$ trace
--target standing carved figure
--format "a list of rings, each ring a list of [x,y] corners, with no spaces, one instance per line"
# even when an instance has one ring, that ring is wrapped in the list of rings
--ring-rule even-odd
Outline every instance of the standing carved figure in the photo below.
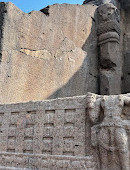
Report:
[[[124,120],[123,121],[121,117],[122,111],[124,104],[130,104],[130,99],[129,97],[121,96],[105,96],[98,99],[96,99],[95,95],[91,95],[89,98],[88,106],[89,110],[89,116],[93,124],[97,124],[93,126],[92,125],[91,134],[92,145],[95,146],[99,147],[99,152],[101,164],[101,170],[130,170],[129,163],[129,157],[128,138],[126,130],[126,129],[130,129],[130,121]],[[100,124],[98,119],[99,118],[100,112],[101,106],[104,114],[102,122]]]

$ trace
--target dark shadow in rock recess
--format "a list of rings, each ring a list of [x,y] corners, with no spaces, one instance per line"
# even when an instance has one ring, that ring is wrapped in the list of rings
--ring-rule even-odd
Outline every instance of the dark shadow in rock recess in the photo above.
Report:
[[[76,93],[77,97],[79,95],[86,95],[87,93],[88,92],[99,93],[99,82],[98,67],[99,63],[98,62],[98,50],[97,43],[96,24],[96,11],[95,14],[94,18],[91,17],[93,23],[91,28],[91,32],[89,36],[86,41],[82,47],[82,51],[83,50],[87,53],[86,57],[83,62],[81,67],[80,68],[70,79],[65,85],[58,89],[51,95],[46,99],[62,98],[64,95],[64,97],[68,97],[75,96]],[[80,84],[81,86],[80,77],[84,76],[83,75],[83,72],[86,68],[86,74],[84,78],[84,93],[80,92]],[[96,88],[91,88],[94,86]]]
[[[94,18],[92,18],[92,22],[93,22],[90,35],[89,36],[86,41],[82,47],[82,51],[83,49],[86,53],[87,51],[87,55],[83,62],[81,67],[80,68],[71,78],[67,83],[56,91],[50,96],[46,99],[62,98],[63,96],[66,97],[75,96],[75,94],[79,95],[86,95],[87,93],[88,92],[99,93],[99,81],[98,64],[99,66],[98,59],[98,55],[99,53],[97,44],[97,40],[96,25],[97,25],[96,20],[97,22],[96,15],[96,11],[95,14]],[[90,135],[91,129],[90,127],[92,126],[88,117],[88,114],[86,109],[86,130],[87,134],[86,141],[86,155],[94,155],[96,161],[97,163],[98,161],[97,166],[99,166],[99,154],[97,149],[93,149],[91,146],[91,139]],[[80,76],[82,76],[82,72],[84,69],[82,68],[86,68],[86,77],[84,77],[84,85],[87,85],[85,86],[84,87],[84,93],[82,94],[80,92]],[[92,84],[91,83],[93,82],[89,82],[94,77],[96,86],[96,89],[94,90],[91,89]],[[94,71],[93,68],[96,68],[97,73],[94,75]],[[91,41],[94,39],[95,39],[95,41]],[[88,67],[88,68],[85,67],[89,66]],[[78,94],[77,93],[78,91]]]

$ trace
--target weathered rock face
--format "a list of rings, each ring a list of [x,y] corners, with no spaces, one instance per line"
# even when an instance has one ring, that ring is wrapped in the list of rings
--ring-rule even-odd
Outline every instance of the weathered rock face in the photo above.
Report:
[[[91,149],[90,130],[90,126],[89,120],[86,113],[86,99],[86,95],[78,97],[72,97],[60,99],[49,100],[37,102],[31,102],[16,104],[12,104],[0,105],[0,150],[1,154],[0,163],[0,169],[6,169],[6,167],[13,169],[17,168],[20,169],[37,169],[50,170],[54,169],[61,170],[80,170],[78,169],[84,170],[88,169],[95,170],[95,160],[92,154],[95,150]]]
[[[96,0],[88,5],[83,6],[77,5],[56,5],[43,9],[39,12],[34,11],[28,14],[24,13],[18,9],[11,3],[0,3],[0,34],[1,38],[0,45],[1,72],[0,87],[0,103],[22,102],[13,104],[0,104],[0,169],[36,169],[53,170],[51,169],[82,170],[130,170],[130,164],[130,93],[126,94],[121,94],[121,92],[130,92],[130,43],[129,32],[130,22],[129,18],[130,14],[128,10],[120,8],[118,0],[104,0],[98,1]],[[64,97],[51,100],[24,102],[30,100],[39,100],[47,98],[55,98],[57,97]],[[100,95],[86,92],[91,91],[98,92],[98,88]],[[87,93],[87,95],[80,96],[73,96],[78,95]],[[99,68],[97,61],[99,58]],[[98,8],[94,5],[99,5]],[[121,90],[121,84],[123,85]]]
[[[89,92],[87,95],[82,96],[72,97],[35,102],[31,102],[15,104],[10,104],[0,105],[0,169],[16,169],[38,169],[51,170],[53,169],[62,170],[110,170],[114,169],[121,170],[129,170],[130,160],[129,162],[130,139],[130,94],[122,95],[112,95],[108,96],[98,95]]]
[[[0,28],[2,33],[1,38],[1,54],[0,89],[0,102],[2,103],[19,102],[33,100],[41,100],[49,98],[63,97],[67,96],[82,95],[89,91],[97,93],[98,91],[98,82],[97,59],[98,61],[96,30],[94,21],[96,6],[90,5],[85,6],[64,4],[62,5],[54,5],[40,11],[34,11],[28,14],[24,13],[11,3],[1,3],[1,12],[3,16],[1,20],[1,26]],[[3,14],[3,10],[7,12]]]
[[[130,124],[129,115],[128,117],[130,102],[130,94],[124,95],[118,95],[102,96],[98,96],[94,94],[90,94],[90,96],[88,96],[88,111],[90,119],[93,125],[91,128],[91,143],[94,148],[98,150],[100,159],[100,169],[103,170],[117,169],[118,170],[129,170],[130,166],[130,162],[129,147],[130,139],[129,141]]]
[[[99,72],[100,78],[99,83],[100,81],[100,94],[115,94],[126,93],[130,92],[130,60],[129,33],[129,25],[130,21],[129,18],[130,14],[129,10],[130,6],[128,1],[108,0],[95,1],[89,0],[91,1],[84,1],[84,4],[94,4],[98,5],[98,21],[97,19],[98,25],[97,34],[98,34],[99,56],[100,71]],[[126,4],[126,8],[125,6],[124,4]],[[107,8],[109,9],[104,9]]]
[[[99,56],[100,70],[100,94],[109,94],[107,95],[114,94],[120,94],[121,92],[121,86],[122,66],[122,61],[119,42],[121,32],[120,29],[120,18],[119,11],[117,7],[111,3],[106,3],[108,4],[103,4],[99,6],[97,11],[98,15],[98,27],[97,31],[98,37],[98,41],[100,52]]]
[[[127,9],[130,7],[130,1],[128,0],[119,0],[121,4],[122,8]]]
[[[122,30],[123,34],[124,41],[123,46],[123,54],[124,62],[123,77],[123,93],[125,93],[130,92],[130,13],[129,9],[127,10],[123,10],[122,12],[123,28]]]
[[[99,5],[111,3],[117,7],[121,6],[120,5],[119,1],[117,0],[84,0],[83,4],[89,4],[87,3],[92,4],[94,4],[99,6]]]

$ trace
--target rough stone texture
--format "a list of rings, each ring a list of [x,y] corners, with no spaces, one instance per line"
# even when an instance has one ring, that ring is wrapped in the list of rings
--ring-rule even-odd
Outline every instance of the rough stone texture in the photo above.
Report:
[[[0,34],[1,38],[0,47],[1,71],[0,88],[0,103],[15,102],[15,104],[0,104],[0,169],[24,169],[29,170],[33,169],[56,170],[130,170],[130,93],[126,94],[121,94],[121,77],[123,81],[122,89],[125,93],[130,91],[130,80],[129,76],[130,68],[130,48],[129,43],[130,12],[125,7],[122,0],[121,5],[125,9],[121,9],[116,0],[103,0],[101,1],[91,1],[90,4],[82,6],[78,5],[59,5],[49,6],[44,9],[26,14],[19,10],[12,3],[0,3]],[[24,102],[30,100],[39,100],[60,97],[65,97],[51,100]],[[99,95],[92,93],[86,93],[90,91],[98,92],[99,86],[101,94],[110,94],[108,95]],[[67,96],[86,94],[88,95],[67,98]],[[100,83],[98,83],[98,70],[100,74]],[[99,56],[100,69],[97,69]],[[97,35],[98,39],[99,51],[97,49]],[[124,59],[123,75],[122,72],[122,65]],[[119,9],[121,12],[121,19],[119,16]],[[99,5],[98,9],[96,5]]]
[[[112,58],[121,59],[118,63],[119,64],[116,68],[116,72],[114,74],[108,69],[109,70],[107,73],[107,70],[101,70],[101,73],[100,80],[103,85],[102,88],[100,85],[100,90],[102,94],[119,94],[118,91],[119,87],[121,87],[121,93],[129,93],[130,91],[130,66],[129,68],[130,63],[129,59],[130,47],[130,18],[129,20],[130,12],[130,1],[128,0],[118,0],[120,1],[114,0],[108,0],[98,1],[94,0],[87,1],[87,0],[83,2],[86,6],[89,4],[95,4],[99,6],[101,6],[101,4],[105,4],[112,3],[119,9],[120,17],[120,21],[121,31],[120,36],[119,47],[116,43],[112,45],[106,50],[105,50],[103,46],[103,51],[106,51],[106,54],[105,53],[103,54],[105,58],[108,54],[107,53],[108,52],[110,56],[110,53],[114,53],[112,55]],[[106,25],[105,29],[109,29],[110,32],[110,24],[106,24]],[[123,71],[121,68],[119,65],[121,64],[119,63],[123,64]],[[110,87],[113,87],[113,91],[109,91]],[[119,51],[116,51],[114,49],[116,45],[116,49],[119,48]],[[106,13],[107,15],[108,10],[105,11],[107,11]],[[123,81],[120,81],[120,77],[121,79]],[[115,82],[115,78],[116,76],[116,80]],[[120,68],[118,71],[119,66]],[[115,51],[115,55],[114,52],[114,50]],[[107,90],[107,92],[104,91]],[[117,83],[120,82],[122,83]]]
[[[124,95],[104,96],[88,93],[87,96],[74,97],[34,102],[0,105],[0,151],[2,156],[0,160],[1,168],[5,166],[14,167],[23,167],[27,168],[28,166],[32,167],[49,166],[48,169],[52,166],[52,163],[57,162],[58,166],[59,166],[57,170],[63,169],[61,166],[66,166],[65,160],[68,160],[72,169],[73,164],[71,160],[76,161],[74,166],[78,166],[77,170],[79,169],[84,170],[86,165],[86,167],[100,169],[100,165],[106,156],[106,152],[111,155],[117,156],[118,147],[122,153],[123,147],[128,149],[123,151],[124,155],[120,153],[119,160],[116,156],[112,158],[118,162],[118,170],[120,170],[122,166],[120,159],[124,160],[124,165],[127,167],[123,170],[128,170],[128,166],[129,161],[128,150],[130,150],[130,118],[129,114],[130,110],[130,94]],[[101,170],[107,170],[108,167],[113,166],[105,160],[105,168],[101,168]],[[98,147],[103,147],[105,151],[99,153]],[[128,143],[123,143],[124,137],[128,139]],[[41,158],[44,159],[44,163],[42,164]],[[95,134],[99,135],[98,139]],[[37,163],[38,159],[41,164]],[[115,143],[115,141],[119,141],[119,143]],[[109,143],[106,143],[106,138]],[[50,160],[49,164],[46,162]],[[86,163],[84,166],[84,159]],[[104,134],[104,128],[105,130],[105,137]],[[107,133],[110,131],[111,129],[111,133]]]
[[[120,7],[120,4],[118,0],[84,0],[83,4],[94,4],[99,6],[103,4],[106,4],[111,3],[118,7]]]
[[[51,157],[46,155],[64,155],[64,157],[58,157],[63,161],[67,160],[73,164],[72,160],[76,161],[74,166],[79,166],[74,168],[78,170],[80,166],[81,168],[79,169],[83,170],[88,167],[93,169],[97,165],[93,163],[96,161],[96,154],[93,154],[95,151],[91,148],[90,131],[90,123],[87,115],[86,108],[86,96],[82,96],[78,97],[68,98],[49,100],[37,102],[20,103],[16,104],[0,105],[0,151],[2,156],[0,160],[0,166],[16,166],[17,161],[19,161],[17,167],[24,167],[29,166],[29,162],[24,162],[24,160],[32,160],[30,164],[31,167],[34,166],[33,163],[37,162],[38,156],[40,160],[45,157],[44,161],[47,163],[42,165],[51,166],[51,160],[49,165],[47,162]],[[91,155],[94,155],[95,157],[93,161],[87,161]],[[81,161],[81,166],[79,161],[82,156],[81,160],[85,160],[85,165],[82,164],[83,162]],[[52,161],[56,159],[57,160],[58,158],[52,156]],[[44,156],[39,156],[36,154],[41,154]],[[17,155],[17,153],[21,153],[21,155]],[[69,166],[73,169],[72,165]],[[56,170],[62,169],[61,167]],[[15,156],[17,158],[15,161]],[[41,166],[37,163],[39,167]],[[35,154],[35,156],[32,155]]]
[[[6,170],[6,169],[11,170],[13,169],[18,170],[39,170],[43,169],[44,170],[82,170],[95,170],[95,166],[92,157],[80,157],[62,156],[55,156],[37,155],[18,154],[3,153],[1,155],[0,153],[1,158],[0,159],[0,169],[3,170],[3,169]]]
[[[126,9],[130,8],[130,1],[128,0],[119,0],[121,4],[122,8]]]
[[[125,55],[124,56],[124,82],[123,80],[124,84],[124,93],[129,92],[130,92],[130,52],[127,51]]]
[[[127,93],[130,92],[130,13],[129,9],[122,12],[122,14],[123,26],[123,37],[124,39],[123,48],[124,46],[123,51],[124,64],[123,75],[123,93]]]
[[[85,156],[85,121],[86,113],[84,105],[85,100],[85,96],[83,97],[77,97],[65,99],[59,99],[50,101],[25,103],[0,106],[0,113],[1,131],[0,136],[1,140],[0,151],[3,152],[29,153],[39,154],[60,155],[83,156]]]
[[[100,55],[99,53],[100,58],[99,63],[100,61],[100,94],[106,95],[115,94],[120,94],[121,92],[121,86],[122,66],[122,60],[120,52],[120,47],[119,43],[120,35],[120,18],[119,11],[116,6],[111,3],[107,3],[107,4],[100,5],[97,10],[98,16],[98,27],[97,31],[98,37],[98,42],[100,50]]]
[[[103,170],[110,170],[114,169],[121,170],[129,170],[130,166],[129,144],[130,142],[129,138],[130,128],[130,121],[129,117],[130,107],[130,94],[125,96],[126,95],[122,95],[98,96],[94,94],[90,94],[90,96],[88,96],[88,110],[89,116],[93,124],[92,128],[91,129],[91,136],[92,146],[98,149],[99,153],[100,161],[100,169]],[[128,106],[129,108],[128,112],[123,111],[124,106]]]
[[[60,5],[56,4],[40,11],[34,11],[28,14],[24,13],[11,3],[1,3],[1,12],[5,10],[4,19],[1,19],[2,24],[1,25],[2,36],[1,43],[1,57],[0,80],[0,103],[24,102],[32,100],[41,100],[49,98],[64,97],[68,96],[83,95],[88,91],[98,93],[98,72],[97,68],[98,62],[97,44],[95,18],[95,11],[97,7],[92,5],[85,6],[64,4]]]

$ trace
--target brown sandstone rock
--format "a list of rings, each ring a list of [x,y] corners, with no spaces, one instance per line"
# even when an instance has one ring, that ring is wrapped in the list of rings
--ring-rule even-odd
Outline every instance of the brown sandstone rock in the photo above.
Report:
[[[89,91],[97,93],[98,92],[97,77],[98,72],[97,69],[97,42],[95,24],[94,16],[95,14],[96,6],[88,5],[73,5],[65,4],[59,5],[57,4],[40,11],[33,11],[27,14],[23,12],[11,3],[1,3],[1,14],[4,16],[1,20],[1,26],[0,28],[2,33],[1,46],[1,52],[0,93],[0,103],[20,102],[32,100],[41,100],[49,98],[63,97],[67,96],[82,95]]]

